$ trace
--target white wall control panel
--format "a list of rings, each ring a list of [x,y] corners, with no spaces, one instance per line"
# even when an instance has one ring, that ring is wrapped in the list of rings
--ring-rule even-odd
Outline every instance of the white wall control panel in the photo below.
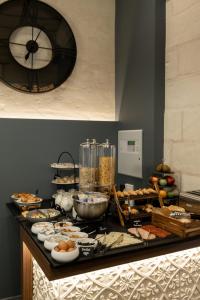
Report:
[[[141,130],[121,130],[123,131],[118,131],[118,173],[122,174],[139,178],[142,178],[142,147],[143,131]]]

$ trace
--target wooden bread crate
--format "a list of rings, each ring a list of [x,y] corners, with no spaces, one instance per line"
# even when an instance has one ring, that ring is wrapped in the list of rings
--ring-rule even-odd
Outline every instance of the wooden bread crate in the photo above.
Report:
[[[156,226],[166,230],[179,236],[184,238],[193,236],[200,235],[200,221],[196,220],[191,220],[191,223],[184,224],[177,219],[173,218],[153,212],[152,215],[152,224]]]
[[[181,197],[180,196],[179,205],[179,206],[183,207],[188,212],[199,214],[198,213],[200,214],[200,202],[198,201],[196,201],[192,199]]]

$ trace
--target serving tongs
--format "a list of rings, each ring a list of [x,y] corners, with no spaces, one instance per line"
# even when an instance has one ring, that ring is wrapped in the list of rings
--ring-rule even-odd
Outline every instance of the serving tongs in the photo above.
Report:
[[[183,219],[183,218],[195,220],[200,220],[200,214],[191,213],[183,212],[173,211],[175,212],[171,212],[170,215],[170,217],[177,219]]]

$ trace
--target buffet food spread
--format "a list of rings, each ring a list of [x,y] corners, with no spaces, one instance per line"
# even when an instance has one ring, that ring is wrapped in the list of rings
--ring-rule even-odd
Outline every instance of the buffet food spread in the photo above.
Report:
[[[170,188],[175,188],[175,180],[172,175],[171,169],[166,164],[159,164],[156,168],[157,174],[152,175],[148,185],[135,189],[122,186],[116,191],[115,184],[115,146],[110,144],[108,140],[102,144],[98,144],[93,138],[80,145],[80,160],[79,164],[58,161],[49,165],[54,169],[65,171],[79,169],[79,175],[71,175],[59,177],[57,172],[52,183],[58,184],[58,189],[50,201],[45,200],[31,193],[14,193],[11,197],[18,212],[18,216],[23,223],[28,233],[42,252],[48,259],[51,265],[56,265],[111,255],[152,247],[152,245],[162,245],[200,234],[200,222],[191,212],[180,206],[175,197],[165,205],[164,199],[169,192]],[[73,189],[67,188],[66,183],[74,183],[74,180],[80,184]]]

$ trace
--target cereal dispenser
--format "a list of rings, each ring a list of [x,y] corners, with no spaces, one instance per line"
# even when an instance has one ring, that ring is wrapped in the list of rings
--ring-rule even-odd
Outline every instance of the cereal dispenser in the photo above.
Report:
[[[88,138],[85,143],[80,144],[79,164],[80,164],[79,176],[80,178],[79,189],[83,191],[95,191],[95,187],[97,186],[98,182],[98,144],[97,144],[95,139],[90,140]]]
[[[110,144],[109,140],[107,139],[106,138],[106,142],[99,145],[99,152],[98,150],[99,158],[99,189],[103,191],[110,191],[115,181],[115,162],[116,150],[115,145]]]

